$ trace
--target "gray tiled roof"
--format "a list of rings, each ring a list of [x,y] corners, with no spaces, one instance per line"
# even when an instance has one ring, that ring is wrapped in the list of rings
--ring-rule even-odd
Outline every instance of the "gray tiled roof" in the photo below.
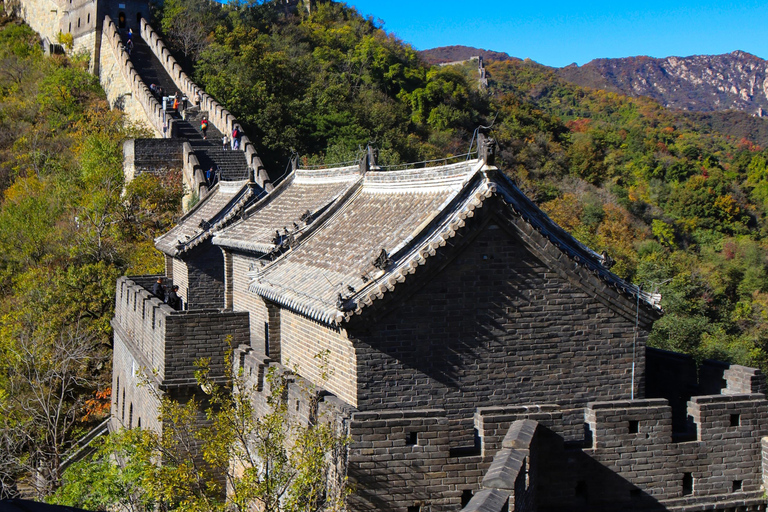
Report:
[[[521,218],[579,266],[595,274],[607,284],[629,297],[640,297],[645,305],[657,308],[659,297],[647,294],[616,276],[604,267],[602,257],[579,242],[553,222],[510,181],[495,169],[484,166],[482,161],[475,160],[464,163],[425,169],[381,172],[371,171],[365,175],[360,186],[330,211],[325,219],[297,241],[285,254],[270,263],[265,260],[262,267],[250,272],[250,291],[322,322],[338,324],[361,312],[412,274],[463,228],[466,220],[492,196],[497,196],[515,216]],[[388,260],[383,266],[375,263],[378,257]]]
[[[214,186],[210,193],[182,218],[176,226],[166,233],[155,240],[155,245],[158,250],[170,256],[177,257],[207,240],[216,230],[220,229],[233,219],[250,203],[256,199],[263,190],[255,184],[244,181],[239,182],[221,182]]]
[[[374,266],[374,262],[384,249],[388,255],[399,255],[396,265],[406,260],[403,255],[408,253],[415,237],[423,238],[423,232],[456,206],[457,198],[463,192],[483,164],[475,160],[470,162],[426,169],[367,173],[359,190],[335,211],[325,223],[284,257],[258,271],[252,273],[251,291],[289,306],[318,320],[337,324],[345,315],[338,307],[339,294],[345,297],[355,294],[358,303],[363,304],[368,296],[383,285],[380,278],[384,271]]]
[[[268,253],[276,248],[273,240],[278,229],[282,234],[286,228],[295,233],[302,234],[312,222],[303,222],[302,217],[308,213],[315,219],[339,200],[359,182],[361,178],[359,166],[332,169],[310,170],[296,170],[268,195],[248,209],[245,213],[244,218],[215,235],[213,243],[224,247],[262,253]]]

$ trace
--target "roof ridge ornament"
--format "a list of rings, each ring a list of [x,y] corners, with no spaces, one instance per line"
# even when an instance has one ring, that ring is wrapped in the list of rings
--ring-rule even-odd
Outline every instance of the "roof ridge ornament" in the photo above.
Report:
[[[490,137],[480,131],[478,134],[479,158],[484,161],[486,165],[491,166],[495,165],[496,149],[496,142],[494,138]]]
[[[386,249],[382,248],[381,252],[373,263],[374,267],[380,270],[384,270],[391,265],[392,261],[389,254],[387,253]]]

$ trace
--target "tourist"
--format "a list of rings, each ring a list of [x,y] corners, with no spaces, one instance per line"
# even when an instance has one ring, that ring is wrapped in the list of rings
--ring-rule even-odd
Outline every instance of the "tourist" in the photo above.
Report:
[[[213,167],[210,167],[205,173],[205,177],[207,185],[210,187],[213,185],[214,177],[215,175]]]
[[[222,143],[223,147],[222,149],[226,151],[228,149],[229,145],[229,141],[227,136],[225,133],[222,138]]]
[[[166,303],[175,310],[182,310],[182,301],[177,292],[179,289],[179,285],[174,285],[168,295]]]
[[[203,136],[203,139],[206,139],[206,134],[208,127],[208,121],[206,117],[203,117],[201,122],[200,129]]]
[[[160,301],[165,301],[166,289],[163,283],[163,277],[158,277],[152,288],[152,292]]]
[[[239,149],[239,145],[240,141],[241,133],[238,125],[235,125],[233,129],[232,136],[232,149],[235,150]]]

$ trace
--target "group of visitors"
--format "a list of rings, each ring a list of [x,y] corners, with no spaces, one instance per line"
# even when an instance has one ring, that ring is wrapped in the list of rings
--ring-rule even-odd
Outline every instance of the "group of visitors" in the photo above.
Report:
[[[125,42],[124,48],[127,54],[130,56],[133,49],[133,42],[132,38],[133,34],[132,29],[129,28],[128,30],[126,44]]]
[[[182,309],[182,301],[178,294],[179,286],[174,284],[169,291],[164,283],[164,278],[158,277],[152,288],[152,293],[160,300],[167,304],[172,308],[177,311]]]
[[[164,91],[162,87],[153,83],[151,83],[149,87],[151,92],[158,97],[163,97],[164,95]]]

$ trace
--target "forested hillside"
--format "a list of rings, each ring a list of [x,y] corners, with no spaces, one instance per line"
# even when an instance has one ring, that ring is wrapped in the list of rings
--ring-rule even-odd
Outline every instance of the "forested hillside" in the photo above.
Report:
[[[562,78],[579,85],[615,91],[634,96],[646,96],[659,101],[662,105],[677,109],[704,112],[736,109],[760,115],[768,108],[768,88],[765,81],[768,76],[768,62],[754,55],[739,50],[727,54],[656,58],[644,56],[609,59],[596,59],[581,66],[572,65],[556,70]]]
[[[74,439],[103,419],[108,409],[110,391],[111,331],[109,323],[113,309],[115,278],[125,273],[150,273],[163,269],[152,243],[153,236],[169,227],[178,210],[181,190],[175,179],[165,184],[146,176],[132,184],[123,198],[122,141],[142,133],[124,123],[122,113],[110,110],[96,77],[86,72],[87,58],[43,57],[36,34],[21,23],[0,16],[0,269],[0,499],[14,492],[16,479],[39,467],[51,467],[55,483],[58,464]]]
[[[767,151],[745,138],[739,139],[723,135],[695,119],[664,108],[650,99],[635,99],[605,91],[586,89],[561,81],[552,70],[531,62],[507,62],[488,65],[495,100],[500,112],[496,132],[501,144],[505,168],[558,222],[595,250],[606,250],[618,261],[614,271],[649,290],[662,292],[665,316],[655,324],[651,337],[652,345],[692,354],[765,367],[768,311],[766,264]]]

